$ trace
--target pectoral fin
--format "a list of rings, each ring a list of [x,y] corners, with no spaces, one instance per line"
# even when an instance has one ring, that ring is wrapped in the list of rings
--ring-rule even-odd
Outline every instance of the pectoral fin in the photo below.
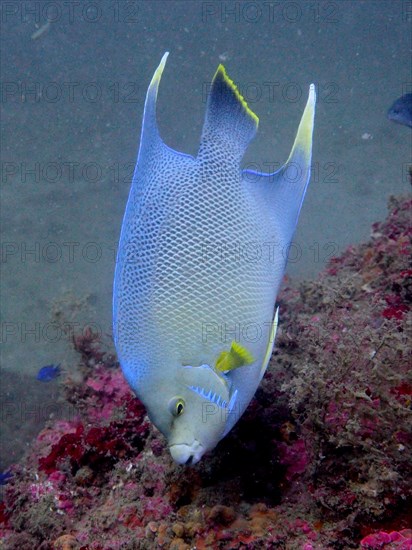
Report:
[[[229,351],[222,351],[217,359],[215,364],[215,368],[217,371],[224,372],[230,371],[246,365],[252,364],[255,360],[248,350],[240,344],[233,340],[231,347]]]

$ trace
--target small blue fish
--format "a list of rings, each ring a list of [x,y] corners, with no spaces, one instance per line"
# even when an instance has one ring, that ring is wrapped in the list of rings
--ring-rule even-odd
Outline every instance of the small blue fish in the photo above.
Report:
[[[393,121],[407,126],[412,127],[412,93],[407,93],[402,96],[395,101],[388,111],[387,114],[388,119]]]
[[[61,369],[60,364],[55,365],[51,364],[52,365],[47,365],[41,368],[38,373],[36,378],[40,381],[45,382],[49,382],[57,377],[61,375]]]
[[[2,473],[0,473],[0,485],[4,485],[8,483],[13,476],[13,475],[10,471],[6,471]]]

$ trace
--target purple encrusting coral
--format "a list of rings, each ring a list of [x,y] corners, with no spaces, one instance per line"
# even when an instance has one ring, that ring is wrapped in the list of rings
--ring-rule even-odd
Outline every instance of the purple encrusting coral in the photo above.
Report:
[[[51,422],[39,435],[22,461],[11,468],[13,474],[4,490],[4,502],[0,504],[0,549],[65,549],[102,550],[164,548],[175,550],[202,549],[272,548],[308,550],[359,548],[373,550],[412,549],[412,527],[410,522],[412,491],[411,415],[412,391],[409,350],[411,321],[412,273],[410,266],[412,200],[391,199],[388,220],[374,225],[371,240],[344,253],[329,264],[318,281],[305,283],[298,288],[286,287],[280,295],[281,324],[271,366],[242,420],[217,448],[193,468],[177,467],[171,460],[163,438],[148,421],[143,406],[132,395],[112,355],[105,353],[93,332],[75,337],[74,343],[82,358],[82,381],[67,378],[62,384],[65,397],[78,411],[71,420]]]

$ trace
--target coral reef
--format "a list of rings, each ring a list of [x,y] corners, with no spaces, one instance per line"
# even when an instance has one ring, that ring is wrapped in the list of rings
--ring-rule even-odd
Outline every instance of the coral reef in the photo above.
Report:
[[[73,343],[83,362],[75,376],[67,375],[60,383],[66,400],[76,409],[71,418],[52,421],[40,432],[22,461],[11,468],[0,509],[0,548],[20,550],[29,549],[124,550],[158,548],[174,550],[260,548],[311,550],[358,548],[412,550],[411,508],[412,492],[411,412],[412,392],[410,361],[412,270],[408,264],[411,253],[411,199],[392,199],[388,219],[373,226],[370,242],[347,249],[343,255],[329,263],[319,279],[296,288],[286,285],[279,298],[281,323],[270,368],[244,416],[230,434],[194,468],[180,467],[172,462],[162,437],[150,423],[141,403],[132,395],[112,354],[104,349],[92,331],[74,337]]]

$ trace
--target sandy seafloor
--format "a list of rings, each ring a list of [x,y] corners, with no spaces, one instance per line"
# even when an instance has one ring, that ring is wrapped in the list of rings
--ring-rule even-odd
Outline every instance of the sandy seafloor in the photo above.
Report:
[[[54,383],[42,385],[34,379],[39,367],[52,363],[70,364],[72,355],[59,321],[77,330],[90,323],[109,339],[111,331],[111,298],[115,251],[138,145],[145,90],[164,51],[171,52],[162,80],[158,104],[159,125],[166,143],[180,151],[196,154],[205,108],[205,91],[220,61],[260,118],[259,133],[245,156],[245,165],[263,168],[287,160],[311,81],[316,83],[318,94],[313,157],[314,175],[305,200],[295,238],[298,255],[287,269],[292,279],[314,278],[329,257],[338,255],[348,244],[364,241],[374,221],[385,218],[388,195],[408,192],[407,164],[411,162],[411,129],[387,121],[385,112],[395,98],[411,90],[411,3],[407,1],[257,2],[127,1],[95,3],[8,1],[2,3],[1,42],[1,164],[2,168],[1,213],[2,268],[1,289],[2,329],[1,369],[2,401],[19,403],[16,407],[2,409],[3,419],[15,435],[3,441],[0,468],[7,466],[30,442],[31,424],[40,426],[46,420],[49,408],[37,406],[53,404]],[[53,21],[37,36],[33,34],[45,24],[47,16]]]

